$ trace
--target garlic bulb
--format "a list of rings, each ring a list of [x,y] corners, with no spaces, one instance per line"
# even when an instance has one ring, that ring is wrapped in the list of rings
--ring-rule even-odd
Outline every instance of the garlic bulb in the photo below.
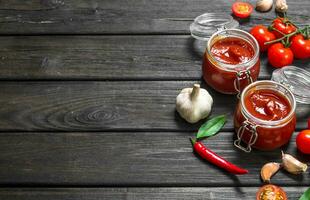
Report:
[[[288,6],[286,2],[286,0],[276,0],[275,5],[275,7],[276,11],[284,13],[285,12],[288,10]]]
[[[303,172],[307,171],[307,165],[301,162],[292,156],[288,154],[286,154],[282,152],[282,164],[284,169],[291,173],[296,175],[299,174],[303,173]]]
[[[206,118],[209,114],[210,113],[213,102],[213,100],[209,93],[205,89],[201,89],[199,84],[194,84],[194,88],[184,88],[176,98],[176,109],[182,118],[184,118],[187,122],[191,123],[195,123],[199,121],[201,119]]]
[[[256,10],[263,12],[265,12],[271,9],[273,5],[273,0],[258,0],[256,3]]]

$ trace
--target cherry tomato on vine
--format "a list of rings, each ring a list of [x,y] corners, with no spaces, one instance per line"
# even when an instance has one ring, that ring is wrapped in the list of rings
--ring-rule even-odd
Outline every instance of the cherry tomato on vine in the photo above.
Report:
[[[298,35],[294,35],[291,41],[291,45],[290,47],[293,52],[295,58],[302,59],[310,58],[310,39],[305,39],[303,35],[301,34],[296,34]]]
[[[279,18],[277,18],[273,21],[272,25],[274,29],[278,30],[278,31],[273,30],[272,32],[273,32],[276,37],[276,38],[280,38],[284,36],[282,34],[278,32],[279,31],[286,35],[287,34],[294,33],[292,32],[296,31],[296,27],[290,23],[285,21],[287,20],[286,19],[278,17]]]
[[[278,68],[291,64],[293,61],[293,57],[294,59],[293,53],[291,49],[286,47],[281,43],[274,43],[268,50],[268,59],[270,64],[275,67]]]
[[[232,7],[232,11],[235,16],[241,18],[245,18],[249,17],[253,10],[253,8],[251,4],[244,2],[240,2],[236,1],[238,2],[233,3]]]
[[[256,200],[276,200],[280,199],[283,200],[287,200],[287,198],[286,194],[283,189],[275,185],[269,184],[267,185],[265,185],[260,188],[256,195]]]
[[[267,50],[271,45],[266,45],[263,43],[271,41],[276,39],[275,35],[271,32],[268,29],[268,28],[262,25],[256,25],[258,26],[254,26],[250,31],[250,35],[251,33],[257,41],[259,45],[261,53]]]
[[[297,147],[302,153],[306,154],[310,154],[310,129],[308,130],[304,130],[299,133],[296,138],[296,143]]]

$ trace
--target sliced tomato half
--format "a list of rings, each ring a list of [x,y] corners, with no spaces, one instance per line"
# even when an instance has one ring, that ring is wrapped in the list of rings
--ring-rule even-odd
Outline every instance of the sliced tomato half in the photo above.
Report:
[[[256,200],[287,200],[287,198],[286,194],[283,189],[275,185],[268,184],[261,187],[257,193],[256,198]]]
[[[245,18],[249,17],[253,10],[253,9],[252,5],[246,2],[242,2],[236,1],[238,2],[233,3],[232,7],[232,11],[235,16],[241,18]]]

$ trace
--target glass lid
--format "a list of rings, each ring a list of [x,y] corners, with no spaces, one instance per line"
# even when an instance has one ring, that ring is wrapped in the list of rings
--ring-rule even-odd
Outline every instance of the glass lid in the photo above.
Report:
[[[297,102],[299,103],[306,104],[310,104],[310,72],[304,69],[293,66],[285,66],[285,67],[278,69],[274,70],[273,74],[271,79],[276,82],[280,83],[284,85],[291,90],[295,97]]]
[[[239,25],[238,21],[234,20],[232,16],[222,13],[205,13],[195,18],[193,23],[190,26],[190,31],[192,36],[197,39],[205,41],[209,39],[214,33],[220,30],[237,28]]]

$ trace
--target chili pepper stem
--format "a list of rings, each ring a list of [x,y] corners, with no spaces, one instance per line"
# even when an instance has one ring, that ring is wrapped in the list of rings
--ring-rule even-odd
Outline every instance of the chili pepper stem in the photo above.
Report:
[[[196,144],[196,139],[194,138],[189,138],[193,146],[194,146],[195,142]]]

